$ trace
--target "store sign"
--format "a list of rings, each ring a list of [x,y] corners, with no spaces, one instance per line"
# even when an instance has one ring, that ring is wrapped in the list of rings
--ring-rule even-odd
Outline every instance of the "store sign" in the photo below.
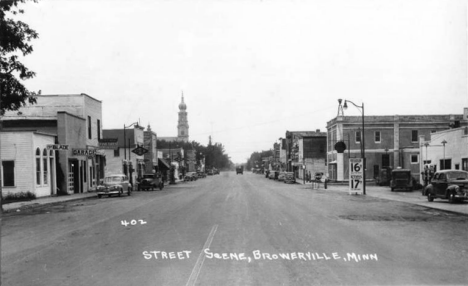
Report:
[[[47,144],[47,149],[52,150],[68,150],[69,146],[70,145],[56,144],[49,144],[48,146]]]
[[[72,149],[72,154],[78,156],[95,156],[96,154],[96,150],[94,149]]]
[[[117,149],[118,145],[118,138],[106,138],[104,139],[100,139],[99,142],[99,147],[102,149]]]
[[[132,150],[132,152],[139,156],[141,156],[146,153],[148,153],[149,150],[142,147],[143,146],[138,146],[138,147]]]
[[[361,158],[350,158],[349,161],[350,165],[349,166],[349,194],[362,194],[363,190],[362,188],[363,178],[363,170],[364,172],[363,163],[363,159]]]

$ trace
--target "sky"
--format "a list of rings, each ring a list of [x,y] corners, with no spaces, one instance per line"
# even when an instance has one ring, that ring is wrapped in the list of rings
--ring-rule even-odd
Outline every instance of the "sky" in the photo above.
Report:
[[[29,89],[47,94],[70,94],[85,93],[102,101],[102,129],[114,129],[138,121],[144,126],[150,125],[159,137],[177,136],[178,105],[183,91],[187,106],[190,139],[207,145],[210,134],[213,142],[221,142],[234,163],[243,163],[253,151],[269,150],[287,131],[326,130],[326,123],[337,115],[339,98],[365,105],[365,115],[463,114],[463,107],[468,107],[467,78],[467,4],[465,0],[312,0],[308,1],[198,0],[42,0],[23,5],[25,12],[20,18],[39,33],[39,38],[33,41],[34,52],[24,58],[24,63],[37,74],[35,78],[24,82]],[[360,115],[360,110],[351,106],[344,115]]]

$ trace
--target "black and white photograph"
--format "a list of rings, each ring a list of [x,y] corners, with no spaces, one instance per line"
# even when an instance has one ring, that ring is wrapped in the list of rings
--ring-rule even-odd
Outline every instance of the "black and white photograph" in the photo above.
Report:
[[[468,285],[468,0],[0,0],[0,286],[138,286],[389,285]]]

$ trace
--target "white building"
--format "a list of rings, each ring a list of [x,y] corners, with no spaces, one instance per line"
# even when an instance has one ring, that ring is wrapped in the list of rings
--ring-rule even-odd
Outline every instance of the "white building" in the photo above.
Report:
[[[56,178],[56,172],[55,151],[47,149],[47,145],[51,145],[55,143],[55,135],[33,131],[23,130],[15,131],[3,131],[1,135],[2,139],[1,158],[1,170],[0,174],[1,178],[3,195],[25,193],[32,193],[39,197],[49,196],[55,193],[57,187]]]
[[[468,171],[468,127],[461,127],[432,133],[429,141],[424,141],[422,137],[420,139],[420,154],[422,154],[421,169],[422,170],[424,164],[432,165],[436,167],[436,170],[450,169],[463,170]]]

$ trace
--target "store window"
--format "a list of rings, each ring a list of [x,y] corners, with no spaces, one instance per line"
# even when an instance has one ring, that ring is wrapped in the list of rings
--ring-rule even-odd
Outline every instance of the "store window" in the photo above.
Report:
[[[8,187],[14,187],[15,185],[15,174],[14,170],[15,166],[15,162],[13,161],[2,161],[2,178],[3,186]]]
[[[92,127],[91,118],[92,117],[88,116],[88,139],[92,139]]]
[[[36,151],[36,185],[41,185],[41,152],[39,148],[37,148]]]
[[[375,143],[380,143],[381,141],[381,132],[379,131],[375,131],[374,135]]]
[[[358,131],[356,132],[355,133],[355,139],[356,137],[355,142],[361,142],[361,133],[362,132]]]
[[[97,136],[98,140],[101,140],[101,123],[99,119],[97,119]]]
[[[46,185],[48,184],[48,154],[47,149],[44,149],[43,152],[43,161],[42,159],[43,163],[43,184]]]
[[[414,142],[418,142],[418,130],[412,130],[411,141]]]

